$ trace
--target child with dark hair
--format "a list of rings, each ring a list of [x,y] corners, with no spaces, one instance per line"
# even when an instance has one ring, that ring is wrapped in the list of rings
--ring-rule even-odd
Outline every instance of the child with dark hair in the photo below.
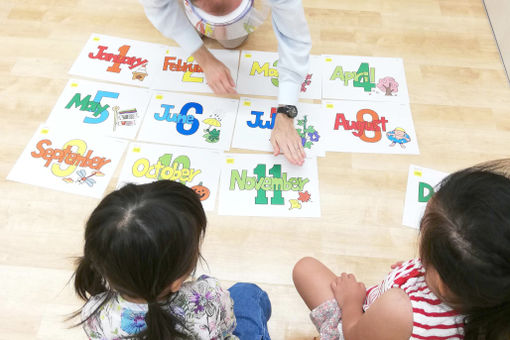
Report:
[[[267,321],[270,317],[271,307],[267,294],[254,284],[238,283],[228,291],[224,290],[216,279],[204,275],[194,281],[186,281],[194,270],[200,257],[200,247],[206,228],[206,217],[199,199],[194,191],[182,184],[171,181],[158,181],[149,184],[137,185],[129,184],[105,197],[92,213],[86,225],[84,255],[79,259],[75,275],[75,291],[87,302],[76,315],[81,313],[83,328],[90,339],[137,339],[157,340],[180,339],[269,339],[267,332]],[[241,315],[237,327],[235,314]]]
[[[296,265],[293,272],[295,286],[311,311],[311,318],[321,336],[321,340],[338,339],[354,340],[361,339],[379,340],[436,339],[493,340],[510,340],[510,159],[481,164],[449,175],[439,185],[439,189],[428,203],[420,225],[419,258],[392,266],[393,270],[381,283],[368,289],[351,274],[343,273],[338,277],[320,262],[312,258],[303,258]]]

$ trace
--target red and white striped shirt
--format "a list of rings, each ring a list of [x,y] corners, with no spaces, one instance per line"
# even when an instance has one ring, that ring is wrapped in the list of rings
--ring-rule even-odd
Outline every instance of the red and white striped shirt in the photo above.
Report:
[[[387,277],[378,285],[372,287],[367,290],[367,297],[364,306],[364,310],[368,309],[373,302],[385,292],[392,288],[400,288],[409,296],[413,311],[413,328],[410,340],[432,340],[455,339],[463,339],[463,316],[459,314],[450,307],[445,304],[430,290],[425,281],[425,271],[419,259],[414,259],[406,262],[389,273]]]

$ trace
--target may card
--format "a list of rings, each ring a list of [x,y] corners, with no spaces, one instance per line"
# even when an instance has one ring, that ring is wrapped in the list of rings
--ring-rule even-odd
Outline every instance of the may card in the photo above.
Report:
[[[126,86],[82,80],[71,79],[67,84],[54,107],[46,123],[55,127],[61,126],[67,129],[75,129],[100,135],[134,139],[143,119],[144,114],[150,99],[150,90]]]
[[[278,63],[278,53],[272,52],[248,51],[242,51],[241,55],[237,88],[237,92],[241,94],[254,95],[277,96],[279,84]],[[311,99],[321,99],[321,58],[318,56],[311,56],[310,60],[311,62],[310,69],[306,77],[301,86],[299,97]]]
[[[209,93],[214,93],[207,84],[204,73],[199,64],[195,61],[193,56],[188,55],[184,50],[178,47],[161,46],[161,50],[157,65],[158,75],[151,84],[154,89],[174,91]],[[209,51],[229,69],[233,80],[237,80],[237,76],[239,61],[239,50],[217,50],[213,49]]]
[[[275,100],[271,100],[250,98],[241,98],[231,147],[251,150],[266,151],[274,151],[270,142],[271,132],[274,126],[276,117],[277,103]],[[320,104],[297,103],[298,115],[294,120],[294,123],[307,156],[324,156],[325,152],[323,146],[322,135],[325,131],[324,122]]]
[[[282,156],[243,154],[225,154],[223,164],[220,181],[218,214],[224,215],[295,217],[320,217],[320,207],[319,184],[316,159],[307,158],[302,166],[292,165]]]
[[[398,58],[362,57],[356,56],[322,55],[322,76],[323,98],[354,100],[362,100],[395,102],[400,103],[409,103],[408,91],[406,81],[403,63],[402,59]]]
[[[139,133],[138,140],[143,141],[213,149],[222,151],[229,149],[239,100],[215,97],[165,92],[153,93],[146,115]]]
[[[60,130],[45,126],[40,126],[36,133],[26,147],[6,178],[10,180],[81,195],[89,196],[98,198],[102,196],[117,166],[126,146],[127,142],[117,139],[81,134],[60,129]]]
[[[449,174],[431,169],[410,165],[408,177],[407,188],[405,199],[405,203],[402,224],[414,228],[419,228],[420,221],[423,215],[427,203],[434,193],[436,189],[436,186]]]
[[[378,102],[348,101],[324,101],[323,106],[323,112],[326,116],[326,130],[324,135],[325,151],[373,153],[396,154],[419,154],[418,145],[410,108],[408,104],[402,104]]]
[[[146,87],[149,87],[154,78],[157,69],[156,62],[160,57],[161,51],[161,45],[97,34],[93,33],[90,37],[85,46],[69,71],[70,74],[90,78]]]
[[[178,181],[192,188],[199,196],[205,210],[212,211],[215,207],[222,156],[217,152],[209,150],[204,150],[163,145],[138,143],[131,143],[128,148],[127,156],[122,169],[117,187],[120,187],[128,183],[134,183],[138,184],[149,183],[158,180],[169,180]]]

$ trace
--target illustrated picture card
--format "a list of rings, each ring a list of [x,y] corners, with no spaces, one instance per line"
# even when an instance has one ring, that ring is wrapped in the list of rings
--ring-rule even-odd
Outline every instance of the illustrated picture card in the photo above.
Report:
[[[323,98],[336,99],[380,101],[402,103],[409,103],[409,97],[404,68],[403,60],[399,58],[366,57],[352,56],[329,55],[322,55],[322,86]]]
[[[66,85],[47,121],[48,125],[68,129],[75,129],[96,134],[121,138],[134,139],[142,121],[150,99],[150,91],[146,89],[84,80],[71,79]]]
[[[165,46],[161,46],[161,51],[157,63],[158,72],[152,83],[152,88],[159,90],[207,93],[214,93],[208,85],[203,71],[199,64],[194,60],[194,57],[187,54],[184,49],[177,47]],[[208,50],[229,69],[233,80],[236,81],[237,77],[239,62],[239,50],[213,49]]]
[[[410,165],[409,170],[403,217],[402,223],[403,225],[418,229],[428,201],[432,196],[437,188],[437,185],[449,174],[443,172],[414,165]]]
[[[218,214],[223,215],[250,216],[299,217],[321,217],[320,206],[319,183],[316,158],[307,158],[302,166],[292,165],[282,155],[275,157],[271,155],[259,154],[225,154],[220,179]]]
[[[242,97],[240,100],[232,144],[232,148],[237,148],[262,151],[274,151],[270,141],[271,133],[274,127],[276,116],[277,104],[277,100],[272,100]],[[307,156],[324,156],[325,154],[322,137],[325,131],[325,117],[321,112],[321,104],[297,103],[298,115],[294,119],[294,124],[298,133],[301,138],[301,142]]]
[[[145,87],[150,87],[158,70],[157,62],[161,57],[161,45],[145,42],[98,34],[93,33],[72,66],[69,72],[72,75],[81,76],[89,78]]]
[[[243,50],[241,53],[237,86],[237,92],[241,94],[250,95],[278,96],[279,81],[278,64],[279,55],[275,52],[264,52]],[[299,98],[314,99],[321,99],[321,57],[312,55],[310,58],[310,69],[306,77],[301,86]]]
[[[117,188],[129,183],[143,184],[152,182],[158,180],[169,180],[178,181],[193,189],[199,196],[205,210],[210,211],[215,210],[215,203],[217,195],[220,170],[222,159],[222,153],[214,151],[156,144],[140,143],[130,143],[128,149],[125,161],[121,171]]]
[[[10,180],[65,192],[100,198],[106,189],[116,169],[128,142],[122,140],[100,136],[88,135],[41,125],[29,142],[6,178]]]
[[[147,111],[138,136],[137,140],[159,143],[222,150],[229,150],[238,106],[238,100],[225,98],[190,94],[166,92],[153,92]]]
[[[323,112],[326,116],[326,130],[324,136],[325,151],[372,153],[395,154],[419,154],[418,144],[409,104],[402,104],[383,102],[351,101],[323,101]]]

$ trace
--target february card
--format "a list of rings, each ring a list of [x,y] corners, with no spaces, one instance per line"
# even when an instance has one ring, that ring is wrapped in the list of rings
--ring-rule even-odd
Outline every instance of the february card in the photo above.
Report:
[[[26,147],[10,172],[6,179],[76,194],[100,198],[103,194],[112,177],[126,146],[127,142],[119,139],[90,135],[58,129],[46,126],[41,126]]]

